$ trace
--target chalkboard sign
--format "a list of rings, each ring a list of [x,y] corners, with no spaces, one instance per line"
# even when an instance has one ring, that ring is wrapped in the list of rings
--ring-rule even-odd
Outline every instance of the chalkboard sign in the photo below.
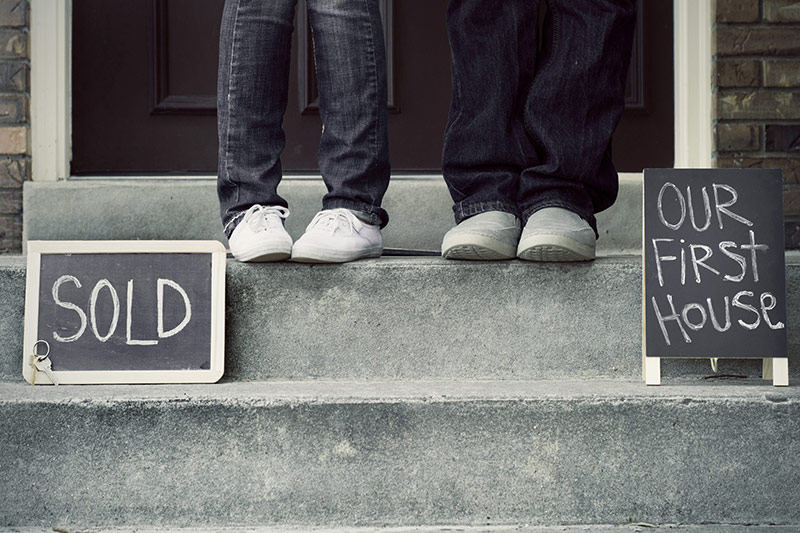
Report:
[[[224,291],[225,249],[218,241],[28,241],[27,246],[28,259],[23,364],[23,376],[30,383],[50,383],[50,374],[60,383],[168,383],[215,382],[222,376],[224,364]],[[44,354],[45,346],[49,360],[47,373],[32,362],[32,356]]]
[[[646,169],[644,177],[644,236],[643,243],[644,293],[643,304],[645,357],[787,358],[784,231],[781,171],[766,169]]]

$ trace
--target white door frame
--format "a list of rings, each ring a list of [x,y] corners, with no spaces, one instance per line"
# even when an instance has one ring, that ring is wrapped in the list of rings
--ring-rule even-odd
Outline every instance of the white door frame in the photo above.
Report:
[[[30,40],[31,50],[31,130],[33,166],[32,180],[37,181],[56,181],[70,178],[71,142],[71,54],[72,0],[31,0]],[[711,0],[674,0],[675,168],[710,167],[712,163],[712,67],[711,45],[712,23]]]
[[[54,181],[68,178],[71,158],[71,24],[72,0],[30,0],[30,40],[31,62],[30,72],[31,96],[30,105],[31,123],[32,177],[33,181]]]
[[[713,22],[711,0],[674,0],[674,81],[675,105],[674,109],[675,131],[675,168],[710,168],[713,162],[712,101],[712,28]]]

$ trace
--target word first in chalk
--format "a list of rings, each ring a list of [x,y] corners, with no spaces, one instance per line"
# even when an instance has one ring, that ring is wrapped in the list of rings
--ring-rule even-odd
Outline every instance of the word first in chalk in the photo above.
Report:
[[[714,358],[787,358],[784,230],[781,171],[769,169],[646,169],[644,175],[643,281],[644,359],[647,368],[647,358],[678,357]]]
[[[36,384],[121,383],[209,383],[219,381],[224,371],[225,248],[218,241],[28,241],[27,246],[27,274],[23,363],[23,376],[28,382]],[[44,358],[48,372],[40,372]]]

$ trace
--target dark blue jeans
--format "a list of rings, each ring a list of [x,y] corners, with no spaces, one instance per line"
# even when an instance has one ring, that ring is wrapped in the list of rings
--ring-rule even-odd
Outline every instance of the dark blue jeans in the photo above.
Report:
[[[618,176],[611,159],[611,137],[623,111],[626,79],[635,25],[634,0],[549,0],[541,44],[538,33],[539,0],[450,0],[447,11],[447,28],[451,47],[453,96],[444,140],[443,173],[453,199],[456,222],[479,213],[496,210],[513,213],[525,222],[532,213],[546,207],[564,207],[577,213],[596,229],[594,214],[614,204],[618,188]]]
[[[347,208],[369,213],[373,224],[386,225],[389,216],[380,206],[388,184],[390,170],[388,148],[387,119],[386,54],[379,7],[376,0],[306,0],[312,29],[321,118],[324,125],[319,148],[319,164],[328,192],[321,201],[324,209]],[[287,202],[276,193],[282,174],[280,155],[286,144],[282,124],[287,105],[291,41],[297,0],[226,0],[221,25],[219,70],[217,87],[219,151],[218,190],[223,224],[229,237],[239,215],[254,204],[287,206]]]

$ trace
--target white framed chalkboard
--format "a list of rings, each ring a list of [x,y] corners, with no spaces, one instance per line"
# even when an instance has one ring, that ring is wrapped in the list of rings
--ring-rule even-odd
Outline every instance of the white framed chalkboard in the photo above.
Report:
[[[219,241],[28,241],[27,246],[27,273],[24,342],[22,364],[23,376],[28,383],[41,384],[52,383],[51,374],[59,384],[120,383],[212,383],[218,381],[224,372],[225,248]],[[34,363],[34,355],[48,354],[48,373]]]
[[[781,171],[770,169],[646,169],[644,173],[643,276],[643,375],[648,384],[660,383],[660,359],[675,357],[764,359],[765,378],[772,377],[775,385],[788,385],[784,232]]]

